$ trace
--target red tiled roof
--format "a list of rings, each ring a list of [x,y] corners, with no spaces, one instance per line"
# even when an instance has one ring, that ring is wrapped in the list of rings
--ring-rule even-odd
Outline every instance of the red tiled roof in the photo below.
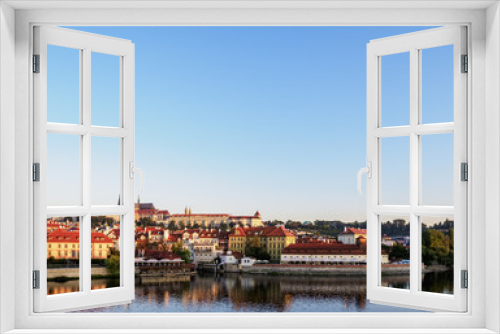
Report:
[[[341,234],[367,234],[367,230],[365,229],[347,228],[346,230],[340,233]]]
[[[228,237],[241,237],[245,236],[249,237],[254,236],[264,237],[283,236],[296,236],[292,232],[286,229],[282,226],[268,226],[264,227],[245,227],[247,228],[238,227],[234,228],[233,232]],[[236,234],[236,231],[239,231],[239,235]]]
[[[167,241],[168,242],[176,242],[180,239],[182,238],[177,236],[171,234],[171,235],[168,236]]]
[[[288,246],[283,249],[282,254],[354,254],[361,255],[366,254],[366,248],[361,248],[356,245],[337,243],[314,243],[310,244],[306,243],[301,243],[299,244],[292,244]]]
[[[275,229],[267,234],[267,236],[295,236],[294,234],[287,230],[282,226],[280,226]]]
[[[76,231],[54,230],[53,232],[47,235],[47,242],[52,243],[79,243],[79,233],[80,232]],[[113,240],[108,237],[102,233],[98,232],[91,232],[91,243],[105,243],[114,244]]]
[[[136,213],[139,214],[146,214],[157,213],[159,212],[155,209],[140,209],[136,210]]]
[[[146,232],[152,231],[163,230],[161,227],[146,227]]]

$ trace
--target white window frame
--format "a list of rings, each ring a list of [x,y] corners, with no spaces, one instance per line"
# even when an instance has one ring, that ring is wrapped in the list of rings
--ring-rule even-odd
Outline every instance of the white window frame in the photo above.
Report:
[[[461,181],[461,163],[467,163],[467,131],[466,126],[467,104],[467,76],[473,72],[461,73],[461,56],[467,53],[466,27],[457,25],[432,29],[373,40],[367,45],[367,159],[372,177],[367,179],[367,225],[368,229],[367,298],[373,302],[394,305],[406,305],[429,310],[465,311],[467,307],[466,302],[467,290],[461,288],[461,270],[467,270],[466,234],[467,222],[467,182]],[[454,217],[455,224],[454,281],[454,290],[452,295],[421,291],[422,264],[421,245],[421,217],[441,216]],[[422,50],[446,45],[453,45],[452,67],[453,71],[454,111],[453,122],[423,124],[421,103],[422,93]],[[431,206],[422,204],[422,144],[421,139],[424,135],[443,134],[453,133],[453,188],[454,206]],[[401,215],[410,217],[411,260],[410,265],[410,286],[409,290],[384,287],[381,283],[381,241],[382,237],[380,215]],[[381,79],[383,74],[382,57],[403,52],[409,52],[409,111],[410,121],[408,125],[383,127],[381,104]],[[383,168],[381,158],[382,140],[391,137],[409,138],[409,205],[387,205],[381,202],[382,185],[381,172]]]
[[[500,117],[498,113],[500,106],[500,14],[497,1],[441,1],[425,2],[409,1],[387,2],[383,1],[355,2],[338,1],[326,2],[236,2],[228,3],[212,2],[179,4],[175,2],[99,2],[28,2],[9,1],[0,4],[0,177],[2,184],[0,191],[0,270],[0,331],[16,330],[11,333],[57,332],[76,333],[78,329],[88,329],[88,333],[110,333],[112,329],[129,333],[140,333],[150,329],[161,329],[165,333],[188,327],[192,333],[205,332],[209,328],[221,333],[224,329],[256,329],[260,332],[325,332],[338,333],[348,328],[353,333],[415,333],[410,328],[418,328],[421,333],[489,333],[500,332],[499,244],[500,198]],[[405,314],[401,313],[367,314],[342,313],[328,314],[221,314],[33,314],[32,309],[31,270],[32,263],[28,256],[32,242],[32,185],[30,179],[32,148],[32,113],[30,60],[32,40],[31,32],[33,24],[74,25],[329,25],[429,25],[464,24],[469,27],[470,55],[469,98],[470,167],[469,196],[471,200],[468,212],[470,222],[468,252],[469,284],[468,295],[469,307],[467,313]],[[491,260],[485,265],[486,246]],[[125,5],[144,9],[124,9]],[[10,258],[14,248],[16,258]],[[104,10],[105,6],[115,10]],[[16,12],[11,6],[19,8]]]
[[[33,76],[34,88],[34,143],[33,147],[34,161],[40,164],[40,180],[33,184],[34,206],[33,230],[34,234],[34,269],[40,272],[39,288],[34,291],[34,308],[36,312],[84,309],[91,305],[99,305],[127,303],[134,299],[134,182],[133,178],[134,152],[134,44],[126,40],[57,27],[38,26],[34,28],[34,53],[39,55],[39,73]],[[45,222],[48,217],[65,217],[69,216],[80,216],[79,292],[47,296],[47,261],[45,255],[46,249],[47,231]],[[72,48],[80,53],[80,124],[66,124],[47,122],[47,45],[56,45],[61,47]],[[46,206],[47,170],[47,137],[49,133],[79,136],[80,148],[80,185],[79,194],[81,198],[78,206]],[[107,127],[91,125],[91,59],[93,51],[119,57],[120,66],[119,81],[120,92],[119,113],[119,127]],[[120,287],[91,291],[91,253],[98,258],[102,258],[102,244],[92,246],[91,233],[91,219],[92,215],[120,215],[120,237],[124,242],[120,256]],[[92,138],[115,138],[119,140],[120,172],[120,191],[121,205],[92,205],[91,194],[92,173],[91,168],[91,158]]]

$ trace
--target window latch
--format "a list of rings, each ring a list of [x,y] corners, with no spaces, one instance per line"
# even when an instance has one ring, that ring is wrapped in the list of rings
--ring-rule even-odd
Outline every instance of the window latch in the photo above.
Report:
[[[367,173],[367,178],[370,179],[371,179],[372,174],[371,169],[371,162],[367,162],[367,167],[362,168],[358,171],[357,176],[357,187],[359,194],[362,194],[361,185],[361,180],[362,174]]]
[[[129,164],[129,177],[132,179],[134,179],[134,173],[139,173],[140,177],[140,188],[139,195],[142,194],[144,187],[144,182],[145,176],[143,171],[139,168],[134,167],[134,163],[132,160]]]

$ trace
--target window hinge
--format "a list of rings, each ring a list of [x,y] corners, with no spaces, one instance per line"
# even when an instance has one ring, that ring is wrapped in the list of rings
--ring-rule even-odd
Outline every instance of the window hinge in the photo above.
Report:
[[[38,270],[34,270],[33,273],[33,289],[40,289],[40,271]]]
[[[461,163],[461,181],[468,181],[468,164],[466,163]]]
[[[34,163],[33,166],[33,181],[35,182],[39,182],[40,180],[40,163]]]
[[[40,55],[36,54],[34,54],[33,57],[33,73],[40,73]]]
[[[468,287],[468,271],[466,270],[462,270],[461,273],[461,288],[463,289],[467,289]]]
[[[468,73],[468,55],[462,54],[461,57],[461,73]]]

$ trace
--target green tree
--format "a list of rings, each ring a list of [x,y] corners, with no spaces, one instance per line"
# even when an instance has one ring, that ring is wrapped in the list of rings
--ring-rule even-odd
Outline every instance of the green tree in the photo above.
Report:
[[[190,263],[190,252],[188,249],[184,249],[182,242],[178,242],[172,246],[172,252],[177,255],[181,257],[182,261],[183,259],[185,263]]]
[[[151,226],[156,225],[155,221],[149,217],[143,217],[139,219],[139,225],[146,227],[147,226]]]
[[[399,261],[405,259],[409,259],[410,255],[409,251],[402,245],[398,243],[396,243],[392,248],[391,252],[389,254],[389,258],[393,260]]]
[[[442,231],[434,229],[439,228],[447,225],[450,226],[454,223],[446,220],[444,224],[440,223],[435,225],[432,230],[425,226],[422,232],[422,257],[425,265],[430,265],[436,263],[443,264],[449,266],[453,265],[453,246],[454,232],[453,228],[450,228],[447,235]]]
[[[106,261],[106,267],[108,271],[112,274],[116,274],[120,272],[120,259],[119,255],[111,255]]]
[[[168,224],[167,229],[171,231],[172,231],[176,230],[177,226],[176,228],[176,223],[174,221],[170,221]]]

